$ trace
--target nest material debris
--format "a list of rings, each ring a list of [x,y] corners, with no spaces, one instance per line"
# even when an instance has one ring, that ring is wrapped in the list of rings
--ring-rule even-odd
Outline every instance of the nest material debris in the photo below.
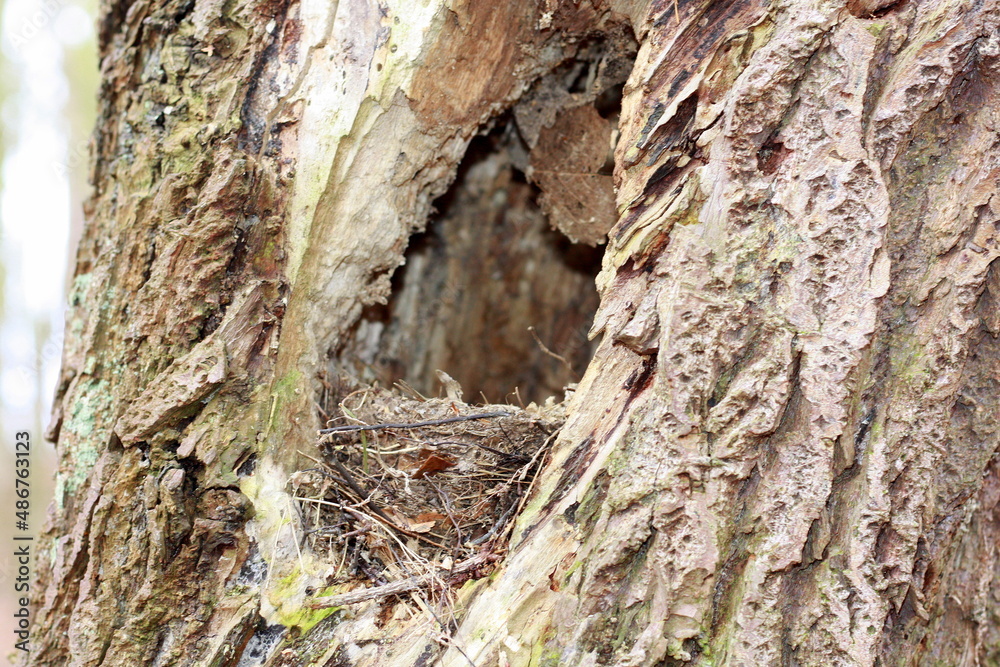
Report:
[[[522,506],[547,448],[565,419],[564,406],[551,400],[544,406],[470,405],[457,398],[428,399],[378,387],[364,387],[349,394],[336,405],[342,417],[330,420],[319,436],[324,458],[317,466],[292,475],[292,489],[299,502],[312,548],[318,553],[328,552],[332,566],[327,584],[361,583],[371,587],[312,599],[312,607],[339,606],[411,592],[432,586],[445,588],[484,575],[503,554],[518,508]]]

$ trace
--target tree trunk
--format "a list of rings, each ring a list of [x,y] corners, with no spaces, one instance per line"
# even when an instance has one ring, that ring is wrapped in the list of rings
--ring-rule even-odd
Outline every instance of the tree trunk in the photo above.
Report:
[[[1000,663],[1000,470],[998,460],[1000,208],[991,203],[1000,172],[995,129],[1000,101],[1000,4],[987,1],[525,0],[506,2],[108,0],[101,17],[102,109],[93,147],[93,195],[78,256],[53,433],[60,456],[56,496],[40,551],[31,665],[863,665]],[[347,546],[312,549],[290,479],[330,454],[317,443],[331,377],[435,391],[434,370],[445,369],[471,395],[497,402],[541,401],[585,370],[565,407],[565,422],[520,510],[504,558],[434,604],[407,599],[425,580],[397,578],[399,597],[337,598],[362,583],[331,582],[329,572]],[[323,607],[311,599],[319,588],[342,604]],[[465,410],[446,377],[454,411]]]

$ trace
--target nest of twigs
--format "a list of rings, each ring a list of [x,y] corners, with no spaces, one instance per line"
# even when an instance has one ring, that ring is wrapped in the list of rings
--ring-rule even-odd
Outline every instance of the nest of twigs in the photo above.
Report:
[[[335,606],[414,591],[434,583],[456,584],[485,574],[490,564],[503,556],[517,510],[523,505],[546,450],[564,420],[561,405],[550,403],[545,406],[469,405],[456,398],[431,399],[376,387],[366,387],[346,395],[337,405],[338,416],[329,420],[319,439],[324,457],[315,467],[297,472],[292,479],[293,491],[300,504],[313,551],[328,554],[334,568],[329,584],[356,582],[365,586],[352,592],[314,600],[317,606]]]

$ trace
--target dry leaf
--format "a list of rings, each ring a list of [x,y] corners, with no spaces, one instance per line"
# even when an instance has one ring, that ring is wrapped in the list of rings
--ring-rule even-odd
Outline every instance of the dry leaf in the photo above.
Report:
[[[423,449],[420,453],[423,459],[418,468],[412,475],[414,479],[421,479],[426,475],[445,470],[455,465],[454,461],[446,457],[429,450]]]
[[[409,525],[409,531],[417,533],[425,533],[429,532],[436,522],[434,521],[428,521],[426,522],[411,522]]]

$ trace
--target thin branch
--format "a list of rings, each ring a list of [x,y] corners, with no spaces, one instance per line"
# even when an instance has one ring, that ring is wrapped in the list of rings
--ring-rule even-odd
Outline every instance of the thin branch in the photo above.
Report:
[[[453,555],[457,555],[457,550],[463,542],[461,528],[452,511],[451,503],[446,493],[441,489],[431,480],[427,478],[427,481],[441,499],[443,506],[448,517],[455,529],[457,534],[457,541],[456,545],[453,549]]]
[[[573,378],[578,378],[578,377],[571,364],[565,357],[556,353],[550,349],[542,342],[533,326],[529,326],[528,329],[535,341],[544,353],[553,358],[561,362],[567,369]]]
[[[307,603],[310,608],[317,609],[343,606],[416,591],[430,586],[440,579],[440,575],[431,573],[419,575],[382,585],[331,596],[315,597]],[[455,575],[462,574],[472,571],[494,559],[495,555],[486,553],[476,555],[466,560],[456,564],[450,572],[445,574]]]
[[[437,543],[423,535],[409,530],[400,526],[381,509],[372,499],[372,494],[366,492],[355,482],[353,477],[343,465],[334,456],[330,462],[344,478],[349,488],[360,496],[380,521],[397,531],[406,535],[423,541],[437,547],[443,548],[443,545]]]
[[[319,430],[320,434],[347,432],[368,431],[390,429],[407,429],[442,425],[459,422],[496,418],[511,416],[510,412],[491,412],[426,421],[409,423],[383,423],[371,425],[347,425],[327,428]]]
[[[468,542],[469,545],[475,546],[487,541],[502,527],[506,527],[505,523],[515,509],[519,505],[516,501],[511,504],[494,524],[490,530],[483,535]]]
[[[365,490],[357,483],[351,474],[334,455],[331,459],[331,463],[337,471],[343,478],[349,488],[361,499],[368,499],[368,507],[381,518],[387,522],[392,523],[392,519],[383,513],[377,504],[371,499],[372,493]]]
[[[474,663],[460,646],[454,641],[454,637],[449,632],[449,628],[441,620],[429,605],[425,603],[422,606],[426,607],[426,611],[435,619],[442,631],[442,638],[441,643],[454,647],[466,660],[472,667],[477,667]],[[419,601],[420,597],[418,593],[414,593],[412,596],[415,601]]]
[[[511,453],[475,442],[447,441],[427,441],[423,444],[435,446],[454,445],[468,447],[476,447],[489,452],[499,457],[516,460],[520,462],[528,462],[530,458],[520,454]],[[412,448],[413,451],[420,448]],[[394,451],[388,453],[398,453]]]

